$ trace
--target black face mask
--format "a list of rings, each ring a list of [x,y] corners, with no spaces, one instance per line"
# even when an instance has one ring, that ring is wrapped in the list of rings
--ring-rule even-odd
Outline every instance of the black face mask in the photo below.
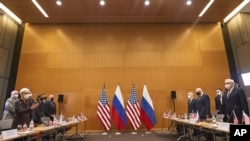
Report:
[[[196,93],[199,97],[200,93],[200,92],[196,92]]]
[[[51,101],[54,101],[54,98],[51,98]]]

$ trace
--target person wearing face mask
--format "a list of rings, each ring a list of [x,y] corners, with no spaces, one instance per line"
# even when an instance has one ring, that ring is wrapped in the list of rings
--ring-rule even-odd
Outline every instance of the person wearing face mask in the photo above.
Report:
[[[193,92],[188,92],[187,96],[188,94],[188,115],[191,115],[191,113],[196,113],[197,111],[197,98],[196,100],[193,96]],[[193,136],[197,137],[199,134],[198,130],[194,129],[193,132]]]
[[[203,121],[207,119],[205,118],[211,118],[210,105],[210,99],[209,95],[205,94],[201,88],[196,88],[196,90],[195,90],[198,97],[197,102],[197,108],[200,120]],[[201,135],[205,136],[207,141],[213,140],[213,135],[211,133],[201,132],[197,134],[199,135],[197,136],[201,136]]]
[[[201,88],[196,88],[196,90],[195,90],[198,97],[197,102],[197,109],[199,114],[200,120],[206,120],[204,119],[209,118],[211,117],[210,106],[210,99],[209,95],[205,94],[202,90]]]
[[[188,114],[192,113],[196,113],[197,111],[197,101],[193,96],[193,92],[188,92]]]
[[[45,116],[50,117],[51,117],[50,108],[50,104],[48,100],[47,101],[47,96],[45,93],[43,96],[44,110],[44,112]]]
[[[49,112],[52,116],[55,115],[56,115],[56,103],[54,101],[54,95],[49,95],[48,108],[49,106]]]
[[[215,105],[216,110],[217,114],[224,114],[223,104],[222,93],[222,89],[218,88],[216,90]]]
[[[46,108],[47,110],[46,105],[46,103],[44,98],[45,98],[46,95],[44,94],[40,94],[39,97],[39,102],[38,100],[39,104],[39,107],[38,107],[41,117],[46,117],[46,113],[45,115],[46,112]]]
[[[32,111],[37,107],[38,107],[39,104],[38,103],[32,104],[30,107],[28,103],[28,99],[29,97],[31,92],[30,91],[28,88],[22,88],[20,91],[21,98],[17,101],[15,103],[15,110],[14,117],[11,128],[14,129],[16,129],[19,124],[21,125],[25,124],[29,125],[30,121],[30,116]]]
[[[17,90],[13,90],[11,93],[11,97],[6,100],[5,104],[5,108],[3,114],[2,120],[11,119],[15,118],[14,117],[15,107],[15,103],[18,99],[18,92]]]
[[[234,123],[233,112],[234,111],[240,125],[242,122],[242,111],[243,111],[249,116],[248,102],[247,101],[246,95],[243,89],[235,86],[234,80],[230,79],[225,79],[225,86],[226,90],[223,96],[225,100],[225,109],[227,120],[230,123]]]
[[[37,94],[36,100],[37,104],[38,102],[39,104],[38,108],[35,108],[32,113],[32,117],[35,124],[37,125],[42,123],[41,118],[42,117],[44,117],[45,116],[43,112],[40,110],[42,110],[41,107],[42,103],[41,105],[42,98],[41,100],[42,95],[40,93],[38,96]]]

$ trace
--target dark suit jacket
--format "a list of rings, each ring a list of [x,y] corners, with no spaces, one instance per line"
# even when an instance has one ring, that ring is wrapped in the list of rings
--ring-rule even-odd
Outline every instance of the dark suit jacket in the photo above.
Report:
[[[197,101],[194,97],[191,101],[189,99],[188,102],[188,113],[196,113],[197,111]]]
[[[54,115],[52,114],[56,115],[56,103],[53,101],[48,101],[48,108],[50,115]]]
[[[245,93],[243,89],[234,87],[231,91],[231,92],[228,99],[227,96],[227,92],[224,93],[225,107],[226,115],[229,117],[228,122],[233,123],[233,118],[232,111],[234,111],[237,117],[240,124],[242,123],[242,111],[243,111],[249,116],[248,102],[247,101]]]
[[[217,112],[218,110],[217,114],[225,114],[225,112],[223,106],[223,99],[222,97],[222,101],[221,103],[220,96],[216,96],[215,99],[215,107]]]
[[[203,119],[206,119],[206,115],[207,116],[211,117],[210,108],[210,99],[208,95],[204,93],[204,94],[199,97],[197,101],[197,107],[201,121]]]
[[[30,108],[27,100],[26,99],[24,103],[24,100],[20,99],[16,102],[15,103],[15,112],[13,122],[11,128],[13,129],[18,128],[16,127],[20,124],[22,125],[26,123],[28,126],[30,122],[30,117],[32,110]]]

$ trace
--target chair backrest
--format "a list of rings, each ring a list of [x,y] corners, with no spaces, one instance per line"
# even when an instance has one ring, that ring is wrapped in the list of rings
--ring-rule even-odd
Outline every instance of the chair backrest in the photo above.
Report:
[[[43,124],[47,126],[48,125],[50,121],[50,117],[41,117],[41,120]]]
[[[12,126],[13,119],[8,119],[4,120],[0,120],[0,129],[1,131],[11,129],[11,124]]]
[[[225,114],[217,114],[216,117],[216,121],[223,121],[224,115]]]

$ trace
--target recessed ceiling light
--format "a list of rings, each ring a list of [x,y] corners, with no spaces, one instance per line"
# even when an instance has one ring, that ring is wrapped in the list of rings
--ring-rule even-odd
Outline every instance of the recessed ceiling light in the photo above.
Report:
[[[144,6],[148,6],[150,3],[150,1],[149,0],[145,0],[144,4],[146,5]]]
[[[186,5],[191,5],[192,4],[192,0],[187,0],[186,3]]]
[[[105,5],[105,1],[104,0],[100,0],[100,5],[103,6]]]
[[[56,3],[59,7],[60,6],[62,5],[62,1],[61,0],[57,0]]]

